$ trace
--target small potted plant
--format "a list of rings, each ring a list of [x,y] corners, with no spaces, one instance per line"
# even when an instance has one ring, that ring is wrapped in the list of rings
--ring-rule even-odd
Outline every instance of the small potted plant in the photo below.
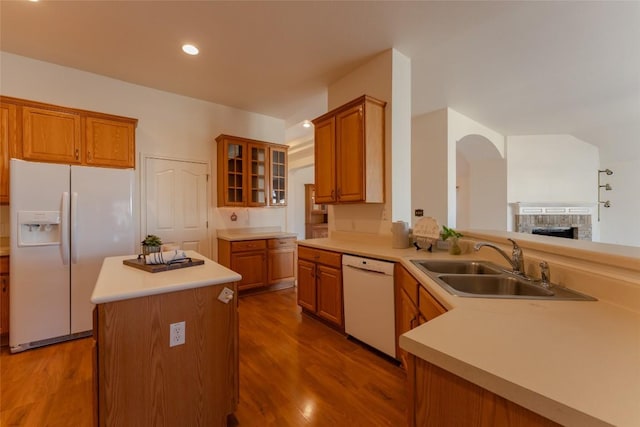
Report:
[[[146,255],[156,252],[160,252],[161,247],[162,243],[161,239],[157,236],[151,234],[146,236],[144,240],[141,242],[142,246],[143,254]]]
[[[458,243],[458,239],[464,235],[456,231],[452,228],[447,227],[443,225],[443,229],[441,233],[441,237],[443,241],[445,241],[450,238],[451,242],[449,249],[449,253],[453,255],[460,255],[462,251]]]

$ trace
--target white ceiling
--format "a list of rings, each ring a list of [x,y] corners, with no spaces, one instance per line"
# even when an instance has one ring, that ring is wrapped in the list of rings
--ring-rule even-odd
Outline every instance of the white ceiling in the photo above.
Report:
[[[281,118],[290,126],[325,112],[327,85],[384,50],[394,48],[412,59],[413,116],[448,106],[505,135],[567,133],[599,146],[623,146],[640,158],[640,50],[640,2],[405,2],[401,1],[351,2],[302,1],[298,2],[120,1],[38,1],[0,1],[0,50],[84,70],[143,85]],[[190,58],[179,50],[184,41],[197,44],[202,54]]]

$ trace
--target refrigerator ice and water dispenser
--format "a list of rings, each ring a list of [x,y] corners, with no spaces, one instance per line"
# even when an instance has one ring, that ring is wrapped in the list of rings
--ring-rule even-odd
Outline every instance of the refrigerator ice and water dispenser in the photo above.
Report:
[[[61,216],[60,211],[18,211],[18,247],[33,246],[37,246],[60,245],[60,234]]]

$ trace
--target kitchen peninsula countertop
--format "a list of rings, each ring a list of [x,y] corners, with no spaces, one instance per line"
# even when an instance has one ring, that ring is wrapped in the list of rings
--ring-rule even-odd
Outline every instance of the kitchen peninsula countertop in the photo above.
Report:
[[[301,241],[300,245],[399,262],[450,311],[400,336],[400,344],[402,348],[429,362],[563,425],[596,426],[640,426],[640,313],[608,302],[598,294],[599,301],[550,301],[527,299],[464,298],[451,295],[409,261],[430,258],[450,259],[455,257],[441,250],[431,253],[409,249],[391,249],[390,240],[344,239],[316,239]],[[454,259],[488,259],[492,251],[475,253],[466,253]]]
[[[172,292],[230,282],[240,281],[241,276],[235,272],[209,259],[194,251],[185,251],[186,255],[191,258],[204,260],[204,264],[200,265],[155,273],[148,272],[132,267],[123,264],[123,260],[135,259],[138,255],[108,257],[104,259],[91,299],[91,303],[98,304]]]
[[[275,230],[264,229],[258,228],[254,229],[248,228],[250,229],[217,229],[217,238],[220,239],[230,241],[238,241],[259,239],[282,238],[298,237],[296,233],[286,232]]]

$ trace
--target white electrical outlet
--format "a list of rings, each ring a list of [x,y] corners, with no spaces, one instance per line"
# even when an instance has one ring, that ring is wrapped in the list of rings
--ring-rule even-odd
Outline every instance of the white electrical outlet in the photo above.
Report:
[[[185,344],[186,322],[182,321],[183,322],[174,323],[170,324],[170,347],[172,347]]]

